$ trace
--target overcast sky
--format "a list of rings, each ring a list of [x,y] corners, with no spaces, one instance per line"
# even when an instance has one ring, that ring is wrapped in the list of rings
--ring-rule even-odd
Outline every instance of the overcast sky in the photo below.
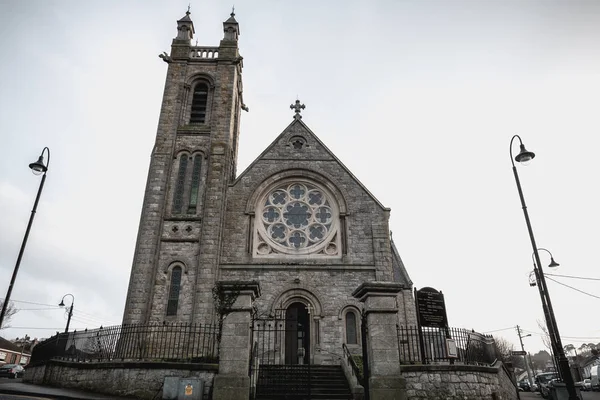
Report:
[[[244,100],[251,112],[242,114],[238,174],[292,121],[291,103],[298,97],[306,106],[303,120],[383,204],[392,209],[390,223],[393,237],[416,288],[430,286],[444,291],[451,326],[494,332],[518,346],[517,324],[533,336],[524,340],[531,353],[543,348],[537,321],[544,321],[538,290],[529,286],[532,251],[509,159],[510,138],[517,133],[537,158],[527,167],[518,167],[538,246],[549,249],[561,266],[550,273],[599,279],[600,205],[599,174],[600,3],[595,1],[301,1],[236,0],[235,11],[240,27],[240,51],[244,59]],[[52,154],[46,184],[12,296],[20,311],[0,334],[9,339],[19,336],[46,337],[65,327],[65,311],[56,306],[66,292],[75,295],[75,309],[71,329],[121,323],[149,162],[156,131],[167,66],[157,55],[169,50],[178,19],[184,15],[189,1],[103,1],[0,0],[0,213],[0,296],[4,298],[40,180],[27,167],[47,145]],[[564,344],[600,343],[599,299],[547,281]],[[232,5],[218,0],[191,1],[191,10],[199,45],[217,46]],[[553,277],[559,282],[600,297],[600,281]],[[548,254],[540,253],[544,266],[550,262]]]

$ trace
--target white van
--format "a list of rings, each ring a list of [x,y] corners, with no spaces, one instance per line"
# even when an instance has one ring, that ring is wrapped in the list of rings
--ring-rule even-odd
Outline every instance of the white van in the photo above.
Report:
[[[600,365],[596,365],[591,368],[590,376],[591,378],[591,390],[595,391],[600,389],[599,372],[600,374]]]

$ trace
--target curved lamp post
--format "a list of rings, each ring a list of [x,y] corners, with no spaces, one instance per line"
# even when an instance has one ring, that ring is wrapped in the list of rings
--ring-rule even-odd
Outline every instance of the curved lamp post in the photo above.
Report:
[[[534,269],[533,271],[538,288],[543,304],[546,308],[551,316],[554,317],[554,313],[547,288],[545,278],[541,264],[537,264],[534,257],[536,253],[532,253],[532,257]],[[552,358],[556,369],[560,371],[557,367],[559,364],[558,354],[555,347],[556,341],[551,340],[552,350]],[[554,260],[552,253],[548,250],[544,248],[538,248],[538,252],[543,251],[547,252],[550,256],[551,260],[548,266],[550,268],[555,268],[561,265]],[[550,320],[546,320],[547,326],[554,325],[554,332],[550,333],[551,329],[549,329],[548,334],[551,338],[552,334],[557,335],[560,340],[556,326],[556,322],[553,318]]]
[[[4,319],[18,271],[26,245],[30,231],[36,212],[41,193],[43,188],[50,160],[50,152],[48,147],[45,147],[42,151],[37,161],[30,164],[29,165],[35,175],[43,174],[37,194],[23,240],[12,276],[0,315],[0,326],[1,328]],[[44,152],[47,152],[48,161],[44,164]]]
[[[541,264],[539,255],[521,186],[517,170],[514,161],[521,163],[531,161],[535,156],[534,152],[527,151],[519,135],[514,135],[510,142],[510,157],[513,171],[521,203],[529,235],[531,243],[533,249],[534,263],[542,305],[554,353],[558,358],[559,373],[567,389],[569,400],[578,400],[573,378],[570,371],[569,364],[564,352],[547,288]],[[512,148],[515,138],[519,140],[520,149],[519,153],[513,158]],[[551,255],[552,263],[556,264]]]
[[[67,296],[71,296],[72,300],[71,307],[70,305],[68,316],[65,332],[66,333],[68,332],[71,319],[73,313],[74,301],[74,297],[72,294],[68,293],[69,294],[65,294],[58,305],[62,307],[66,306],[65,305],[64,302],[64,298]]]

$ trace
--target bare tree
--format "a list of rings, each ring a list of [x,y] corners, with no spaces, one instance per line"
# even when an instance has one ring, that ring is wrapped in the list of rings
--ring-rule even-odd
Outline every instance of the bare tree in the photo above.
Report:
[[[13,302],[9,302],[6,310],[2,324],[0,328],[1,329],[5,329],[10,327],[9,323],[12,318],[19,310],[15,307]],[[4,301],[0,301],[0,310],[4,305]]]
[[[511,360],[511,352],[515,346],[511,343],[510,343],[505,339],[501,337],[494,337],[495,346],[497,354],[497,357],[501,360],[505,362]]]
[[[537,320],[538,327],[542,330],[542,341],[544,345],[548,350],[550,354],[554,354],[552,343],[548,330],[546,325],[539,320]]]
[[[501,337],[494,337],[494,341],[496,350],[497,358],[505,363],[510,362],[515,367],[525,369],[524,359],[520,356],[515,356],[511,354],[514,349],[514,344]]]

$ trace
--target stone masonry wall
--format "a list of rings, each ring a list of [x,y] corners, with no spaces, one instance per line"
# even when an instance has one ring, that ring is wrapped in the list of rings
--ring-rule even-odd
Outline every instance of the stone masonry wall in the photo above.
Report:
[[[171,53],[173,60],[169,64],[155,145],[153,150],[124,316],[124,323],[145,323],[149,321],[190,322],[206,322],[211,319],[213,310],[211,292],[217,273],[220,232],[223,219],[227,186],[235,164],[240,105],[241,79],[241,66],[236,41],[221,41],[218,58],[190,58],[189,42],[174,40]],[[194,84],[199,77],[210,83],[209,102],[205,124],[188,125]],[[169,266],[175,262],[179,262],[185,267],[177,316],[165,316],[170,279]],[[172,212],[174,188],[178,178],[178,166],[182,156],[190,157],[185,179],[184,210],[177,215]],[[198,203],[195,212],[189,212],[186,206],[190,195],[192,160],[197,153],[203,155]]]
[[[180,82],[185,78],[185,65],[177,63],[171,63],[168,68],[155,145],[153,149],[146,186],[143,205],[126,302],[123,323],[142,323],[147,321],[148,308],[151,304],[150,297],[156,264],[156,250],[159,245],[159,234],[163,213],[168,179],[172,162],[175,135],[171,134],[177,126],[177,106],[180,101]]]
[[[499,371],[498,380],[499,378],[499,386],[500,392],[504,398],[514,398],[516,389],[515,388],[514,383],[510,374],[506,369],[501,370],[503,371]]]
[[[336,195],[339,208],[345,211],[346,232],[342,232],[347,243],[345,255],[339,259],[311,259],[310,263],[333,264],[377,265],[374,241],[374,230],[378,232],[384,228],[389,244],[388,212],[344,167],[300,122],[294,122],[259,159],[240,175],[228,191],[227,217],[224,229],[224,243],[228,243],[221,256],[221,263],[227,264],[248,263],[261,263],[265,260],[254,260],[248,250],[250,246],[248,233],[253,230],[249,213],[254,212],[258,200],[268,187],[285,177],[298,177],[315,181],[326,186]],[[388,245],[386,261],[390,265],[384,265],[378,274],[377,280],[390,280],[392,276],[391,257],[391,249]],[[300,135],[307,141],[307,148],[295,149],[288,145],[289,140]],[[305,262],[294,257],[283,257],[272,263],[282,263],[295,260]]]
[[[276,269],[258,268],[252,265],[250,269],[237,270],[227,269],[221,271],[221,279],[226,280],[255,280],[260,282],[262,295],[255,301],[259,314],[268,314],[273,310],[285,307],[283,301],[295,297],[304,299],[308,292],[317,299],[321,314],[317,315],[313,310],[311,325],[312,348],[316,364],[321,359],[323,363],[332,364],[339,364],[339,359],[343,357],[342,344],[345,340],[345,322],[342,316],[342,312],[345,307],[352,307],[360,312],[363,306],[351,296],[352,291],[363,282],[374,280],[374,269],[356,271],[339,269],[329,270],[325,268],[306,270],[302,268],[286,267]],[[318,323],[319,333],[315,334],[314,330]]]
[[[413,296],[412,288],[408,287],[400,292],[398,295],[398,309],[399,325],[408,325],[417,326],[417,320],[415,300]]]
[[[314,362],[338,363],[342,353],[342,345],[345,341],[345,322],[341,314],[345,307],[354,307],[359,313],[363,306],[352,296],[352,292],[363,282],[380,280],[389,281],[393,279],[391,246],[388,227],[389,211],[380,204],[301,121],[293,121],[262,155],[242,173],[228,189],[226,214],[219,270],[219,280],[255,280],[260,282],[262,294],[256,302],[260,313],[269,313],[275,309],[287,307],[286,301],[295,295],[299,298],[311,297],[305,301],[320,310],[318,315],[313,314],[311,324],[311,343]],[[258,205],[262,206],[262,198],[269,189],[283,179],[305,179],[326,187],[340,212],[340,231],[344,250],[340,258],[322,257],[306,257],[282,254],[272,258],[253,257],[254,224],[261,216],[253,216]],[[289,143],[301,136],[305,141],[305,145],[298,149]],[[409,306],[406,317],[402,304],[402,320],[412,320],[412,311]],[[404,301],[404,295],[398,299]],[[407,298],[412,298],[409,292]]]
[[[200,378],[204,384],[204,399],[209,400],[214,377],[218,369],[218,365],[194,365],[194,370],[190,370],[190,364],[163,363],[99,363],[87,364],[57,361],[51,361],[44,365],[36,366],[27,368],[23,379],[24,382],[69,388],[74,388],[117,396],[130,396],[142,399],[162,398],[162,386],[165,377]]]
[[[502,365],[491,367],[469,366],[429,365],[415,366],[402,366],[402,375],[406,380],[406,387],[408,399],[415,400],[478,400],[482,399],[517,400],[517,393],[515,388]]]

